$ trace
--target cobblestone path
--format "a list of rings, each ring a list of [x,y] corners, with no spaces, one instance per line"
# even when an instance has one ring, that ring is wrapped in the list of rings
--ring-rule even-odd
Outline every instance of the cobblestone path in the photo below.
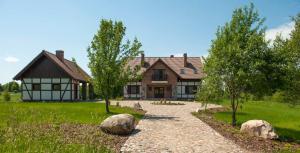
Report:
[[[157,153],[161,152],[168,153],[185,153],[220,152],[228,153],[239,152],[247,152],[238,146],[218,133],[206,124],[191,114],[191,113],[202,106],[198,103],[190,102],[185,102],[185,105],[156,105],[150,104],[150,101],[139,101],[143,109],[147,111],[146,115],[138,124],[135,131],[126,142],[121,149],[121,152],[142,152]],[[132,107],[135,101],[123,101],[119,103],[122,106],[128,106]],[[207,107],[219,107],[215,105],[210,105]]]

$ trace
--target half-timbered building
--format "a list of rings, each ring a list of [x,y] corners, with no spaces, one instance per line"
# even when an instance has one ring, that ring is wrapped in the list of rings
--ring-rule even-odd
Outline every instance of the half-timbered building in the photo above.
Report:
[[[197,88],[201,85],[201,81],[205,75],[202,70],[203,66],[202,62],[200,57],[188,57],[186,53],[181,57],[175,57],[172,55],[169,57],[146,57],[142,53],[141,57],[137,57],[129,62],[129,66],[134,69],[137,65],[141,65],[141,71],[142,79],[137,81],[129,82],[124,88],[124,97],[128,99],[179,99],[194,99]]]
[[[86,100],[87,97],[92,98],[93,94],[92,84],[89,84],[90,76],[81,68],[74,62],[68,60],[64,58],[64,51],[60,50],[57,50],[55,55],[47,51],[44,50],[36,57],[23,69],[14,77],[14,80],[21,80],[22,98],[23,101],[67,101]],[[89,97],[87,94],[87,90],[89,90]],[[80,94],[80,84],[82,89]]]

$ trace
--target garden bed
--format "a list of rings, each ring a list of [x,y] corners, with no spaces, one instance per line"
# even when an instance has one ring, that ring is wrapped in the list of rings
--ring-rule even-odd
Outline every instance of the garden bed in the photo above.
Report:
[[[165,101],[161,101],[159,102],[153,102],[150,104],[157,105],[186,105],[183,103],[178,102],[174,102],[168,101],[170,102]]]
[[[253,136],[251,136],[245,133],[241,133],[239,130],[239,127],[234,127],[232,126],[228,123],[221,121],[217,120],[214,116],[214,113],[226,111],[228,111],[228,109],[223,107],[219,108],[209,109],[205,111],[204,110],[198,113],[191,113],[195,116],[207,124],[215,130],[226,138],[231,140],[241,147],[246,149],[247,150],[255,152],[295,152],[300,151],[300,146],[298,143],[290,142],[286,142],[278,140],[268,140],[261,138]]]

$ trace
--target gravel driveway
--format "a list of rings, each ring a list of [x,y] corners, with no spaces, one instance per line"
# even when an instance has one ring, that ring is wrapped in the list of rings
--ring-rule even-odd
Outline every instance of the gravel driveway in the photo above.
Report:
[[[175,152],[179,153],[194,152],[225,152],[229,153],[236,152],[247,152],[238,146],[218,133],[206,124],[191,114],[191,113],[202,106],[198,103],[190,102],[184,102],[186,105],[156,105],[150,104],[152,101],[139,101],[143,109],[147,111],[145,117],[139,123],[136,128],[136,130],[129,138],[123,146],[121,150],[123,152],[151,152],[155,153],[160,152]],[[122,106],[128,106],[132,107],[135,101],[123,101],[119,103]],[[216,105],[210,105],[207,107],[219,107]]]

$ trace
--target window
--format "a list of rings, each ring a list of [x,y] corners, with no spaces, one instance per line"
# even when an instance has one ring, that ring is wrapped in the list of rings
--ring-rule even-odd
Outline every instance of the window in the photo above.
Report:
[[[41,84],[32,84],[32,90],[35,91],[40,91],[41,89]]]
[[[139,94],[140,90],[139,92],[139,86],[137,85],[128,85],[127,92],[129,94]]]
[[[52,84],[52,90],[55,91],[60,91],[61,89],[61,85],[59,84]]]
[[[157,81],[163,81],[167,80],[167,76],[165,72],[165,69],[154,69],[153,71],[152,80]]]
[[[191,86],[185,86],[185,93],[188,94],[196,94],[197,90],[197,86],[189,85]]]

